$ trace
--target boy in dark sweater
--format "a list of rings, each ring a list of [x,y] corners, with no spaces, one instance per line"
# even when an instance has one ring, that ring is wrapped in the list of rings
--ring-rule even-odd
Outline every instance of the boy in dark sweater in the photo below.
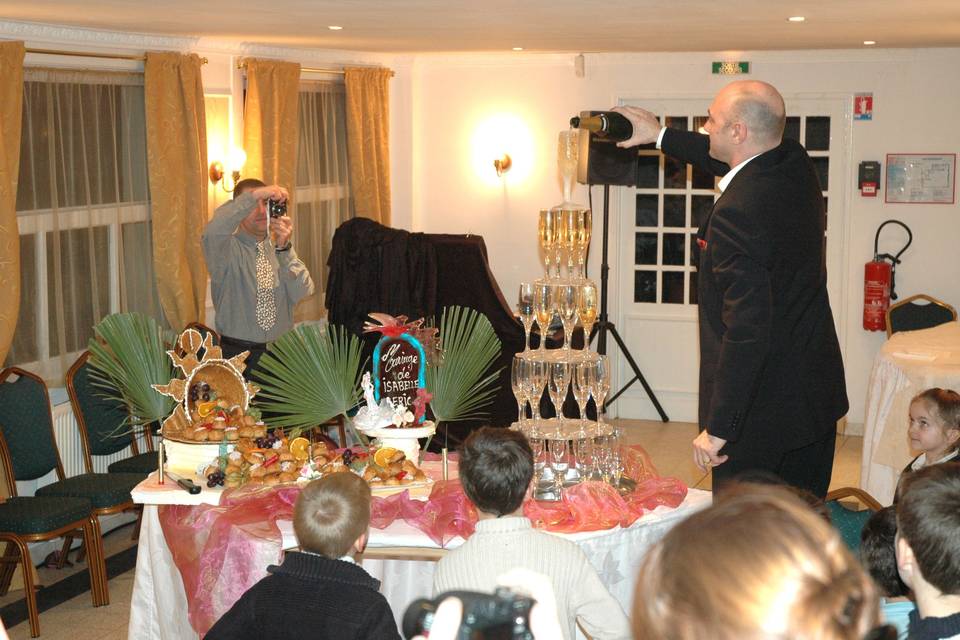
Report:
[[[282,565],[267,567],[270,574],[248,590],[205,636],[206,640],[236,639],[277,640],[307,638],[319,640],[399,640],[400,636],[389,605],[379,590],[379,583],[358,566],[349,554],[362,551],[366,543],[369,524],[371,494],[368,484],[354,473],[334,473],[312,482],[303,489],[294,507],[294,529],[302,550],[286,552]]]

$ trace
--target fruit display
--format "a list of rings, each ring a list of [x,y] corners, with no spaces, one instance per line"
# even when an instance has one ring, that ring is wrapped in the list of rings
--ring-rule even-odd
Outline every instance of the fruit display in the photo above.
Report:
[[[399,450],[391,447],[381,447],[371,454],[363,451],[358,452],[351,449],[340,451],[328,449],[322,442],[313,446],[313,458],[301,469],[300,476],[302,481],[308,481],[322,477],[330,473],[353,472],[361,476],[374,489],[385,487],[400,487],[429,481],[424,472],[420,469]]]
[[[234,449],[218,457],[207,464],[200,474],[207,482],[207,487],[223,486],[227,488],[237,487],[249,483],[259,483],[269,485],[295,482],[298,478],[300,469],[306,462],[306,456],[300,458],[291,449],[291,443],[279,430],[268,434],[264,428],[264,434],[254,437],[243,437],[236,441]],[[301,441],[305,438],[296,438],[294,450],[299,453],[304,451]]]

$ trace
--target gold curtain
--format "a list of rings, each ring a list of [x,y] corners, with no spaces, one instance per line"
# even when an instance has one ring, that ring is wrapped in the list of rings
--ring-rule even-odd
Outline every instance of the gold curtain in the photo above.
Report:
[[[248,157],[243,172],[245,177],[258,178],[268,184],[277,184],[288,188],[292,202],[295,190],[298,143],[298,98],[300,82],[300,64],[271,60],[245,59],[247,83],[244,110],[244,149]],[[287,210],[293,215],[296,207],[291,203]]]
[[[207,146],[200,57],[195,54],[147,53],[145,67],[145,95],[148,163],[152,210],[153,257],[160,302],[170,326],[177,331],[192,321],[204,322],[207,274],[201,246],[201,235],[207,220]]]
[[[20,294],[20,245],[16,209],[16,200],[21,140],[24,46],[23,42],[0,42],[0,291],[4,292],[4,302],[0,307],[0,363],[4,362],[12,341],[18,317]]]
[[[346,68],[345,75],[348,154],[351,189],[355,204],[356,215],[369,218],[386,225],[391,223],[389,144],[389,80],[393,72],[384,68]]]

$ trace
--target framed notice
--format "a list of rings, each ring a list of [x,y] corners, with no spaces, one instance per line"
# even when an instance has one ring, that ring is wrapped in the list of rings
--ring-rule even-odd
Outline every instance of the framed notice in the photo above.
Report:
[[[952,204],[955,202],[956,154],[887,154],[887,174],[885,196],[885,202],[896,203]]]

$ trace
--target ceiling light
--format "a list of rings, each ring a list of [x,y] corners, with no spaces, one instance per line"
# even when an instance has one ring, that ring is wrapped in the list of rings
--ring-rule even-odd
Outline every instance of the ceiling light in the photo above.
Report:
[[[337,30],[341,30],[344,28],[342,26],[332,25],[328,26],[329,31],[330,30],[339,31]]]
[[[872,40],[867,40],[863,41],[863,44],[868,46],[875,45],[876,43],[876,41]]]
[[[797,23],[806,21],[804,16],[792,16],[788,18],[788,21]]]
[[[512,50],[515,51],[522,51],[523,49],[523,47],[513,47]]]

